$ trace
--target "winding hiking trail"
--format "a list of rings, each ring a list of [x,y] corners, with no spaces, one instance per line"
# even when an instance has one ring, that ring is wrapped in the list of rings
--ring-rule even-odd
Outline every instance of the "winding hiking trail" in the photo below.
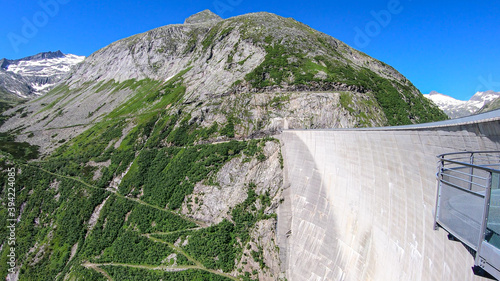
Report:
[[[91,263],[87,262],[86,262],[81,265],[84,266],[86,268],[92,269],[100,273],[107,278],[108,281],[113,281],[112,277],[104,270],[101,268],[100,268],[98,264]]]
[[[174,244],[168,242],[154,237],[151,237],[151,234],[156,234],[154,233],[149,233],[145,234],[141,234],[154,242],[162,243],[167,245],[179,253],[185,256],[188,260],[192,262],[196,265],[195,268],[215,274],[228,278],[232,280],[241,280],[233,276],[216,270],[206,268],[202,263],[192,257],[179,247],[174,245]]]
[[[150,208],[154,208],[163,212],[167,212],[181,217],[186,220],[194,223],[200,227],[205,227],[209,226],[204,222],[195,219],[179,213],[150,204],[137,198],[132,198],[125,196],[107,188],[106,191],[111,193],[118,197],[131,201],[135,202],[142,205],[150,207]],[[91,188],[103,190],[103,189],[96,186],[90,184],[76,177],[68,176],[54,173],[45,169],[34,165],[28,164],[21,164],[19,165],[27,166],[38,169],[46,173],[53,175],[57,177],[65,178],[71,180],[76,181],[86,186]]]
[[[202,267],[196,265],[192,266],[187,265],[185,266],[166,266],[162,265],[158,266],[152,265],[140,265],[134,264],[116,263],[110,262],[112,263],[94,263],[86,262],[81,265],[83,266],[96,271],[100,273],[104,276],[110,281],[113,281],[113,278],[104,270],[99,267],[104,266],[117,266],[134,268],[150,270],[158,270],[171,272],[175,272],[189,270],[200,270],[205,271],[237,281],[241,280],[230,275],[214,270],[208,269],[202,266]]]
[[[143,265],[119,263],[93,263],[86,261],[81,265],[86,268],[94,270],[106,277],[108,281],[113,281],[113,278],[100,266],[119,266],[144,269],[148,270],[177,271],[181,271],[193,269],[200,270],[208,272],[237,281],[240,279],[226,273],[212,269],[207,268],[200,262],[188,254],[181,248],[173,244],[151,236],[154,234],[170,234],[188,230],[198,230],[208,226],[206,223],[186,216],[148,203],[136,198],[131,198],[120,194],[113,190],[106,189],[107,192],[121,198],[135,202],[139,204],[153,208],[179,216],[186,220],[195,223],[199,227],[188,229],[179,230],[168,232],[160,232],[141,234],[141,235],[155,242],[165,244],[180,254],[184,255],[189,260],[196,265],[174,266],[170,266],[162,265],[158,266],[152,265]],[[54,176],[71,180],[78,182],[88,187],[98,189],[103,189],[90,184],[76,177],[68,176],[55,173],[34,165],[22,163],[19,163],[20,165],[32,167]]]

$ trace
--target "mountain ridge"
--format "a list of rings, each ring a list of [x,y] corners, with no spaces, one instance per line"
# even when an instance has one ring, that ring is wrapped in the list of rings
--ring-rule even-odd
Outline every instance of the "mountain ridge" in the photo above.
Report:
[[[433,91],[423,96],[427,98],[432,101],[451,118],[455,118],[462,117],[475,114],[477,113],[484,112],[483,108],[487,108],[489,104],[493,103],[496,99],[500,98],[500,92],[495,92],[491,90],[487,91],[481,92],[476,92],[469,100],[465,101],[459,100],[449,96]]]
[[[21,61],[38,60],[48,59],[64,57],[64,54],[59,50],[58,50],[54,52],[50,51],[46,52],[41,52],[34,55],[29,56],[18,59],[8,59],[4,58],[1,60],[6,60],[9,64]],[[3,66],[2,64],[2,67],[7,68]]]
[[[13,60],[4,58],[0,62],[0,86],[4,93],[0,98],[7,99],[11,98],[15,96],[22,99],[27,99],[39,96],[45,94],[69,72],[72,66],[83,61],[84,57],[70,54],[64,54],[59,50],[55,52],[42,52],[35,55]]]
[[[258,12],[218,21],[209,21],[193,24],[176,24],[164,26],[119,40],[91,54],[83,63],[76,65],[61,83],[61,87],[26,107],[26,111],[38,114],[28,114],[27,119],[13,118],[4,125],[4,130],[13,129],[30,120],[23,140],[39,144],[50,141],[45,134],[43,142],[38,134],[28,139],[26,135],[49,128],[72,128],[70,133],[59,133],[60,141],[86,129],[88,125],[99,121],[110,112],[119,108],[140,88],[145,87],[150,91],[168,85],[181,93],[183,101],[181,107],[185,107],[200,126],[209,128],[214,121],[224,124],[228,122],[228,112],[243,122],[236,126],[237,135],[241,137],[278,131],[284,128],[308,128],[394,125],[433,121],[444,117],[407,79],[393,68],[354,49],[342,42],[293,19],[285,18],[266,12]],[[235,95],[245,98],[247,103],[251,101],[251,94],[266,93],[270,103],[274,95],[280,95],[279,99],[287,99],[291,95],[298,98],[280,102],[283,112],[276,116],[261,113],[260,105],[255,103],[247,117],[237,111]],[[290,101],[303,103],[312,98],[305,95],[309,93],[317,93],[317,99],[326,91],[331,109],[318,107],[318,111],[312,111],[292,109]],[[196,108],[196,104],[203,104],[208,112],[201,112]],[[158,107],[146,101],[144,110]],[[227,100],[223,108],[216,104],[216,100]],[[327,114],[320,114],[323,110],[331,112]],[[157,99],[167,98],[159,94]]]
[[[211,11],[207,9],[206,9],[191,16],[185,19],[184,24],[192,24],[201,23],[209,21],[218,21],[222,20],[222,18]]]

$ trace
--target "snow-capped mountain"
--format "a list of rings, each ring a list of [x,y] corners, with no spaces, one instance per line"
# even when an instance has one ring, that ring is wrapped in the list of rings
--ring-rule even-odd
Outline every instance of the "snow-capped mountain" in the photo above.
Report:
[[[69,54],[64,54],[60,51],[54,52],[45,52],[32,56],[26,57],[21,59],[13,60],[4,59],[0,60],[0,90],[4,95],[9,94],[15,95],[22,98],[26,98],[35,97],[46,93],[75,65],[83,61],[85,57]]]
[[[489,104],[500,97],[500,92],[495,92],[490,90],[490,91],[481,92],[477,92],[470,100],[466,101],[458,100],[452,97],[433,91],[428,94],[423,95],[432,101],[451,118],[456,118],[471,115],[477,113],[480,109]]]

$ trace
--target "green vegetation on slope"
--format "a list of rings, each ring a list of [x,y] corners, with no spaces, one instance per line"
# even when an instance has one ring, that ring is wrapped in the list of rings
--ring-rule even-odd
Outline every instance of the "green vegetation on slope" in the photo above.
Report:
[[[16,174],[16,186],[17,190],[15,203],[17,212],[23,211],[21,219],[16,228],[16,254],[19,258],[18,263],[21,267],[20,280],[54,280],[55,276],[64,270],[69,261],[72,246],[76,244],[81,245],[85,238],[86,224],[95,208],[106,197],[106,191],[98,189],[90,189],[78,182],[64,178],[59,178],[30,166],[17,166],[23,172]],[[1,256],[0,273],[3,279],[7,270],[5,246]],[[7,237],[6,219],[0,222],[2,237]],[[7,185],[3,185],[2,194],[7,194]],[[5,173],[2,173],[2,183],[6,183]],[[6,210],[4,206],[0,211],[6,217],[5,212]]]
[[[264,47],[267,53],[263,62],[244,78],[254,87],[261,89],[268,86],[303,85],[315,87],[327,83],[338,83],[358,87],[359,91],[372,92],[388,120],[388,125],[402,125],[415,123],[423,123],[447,119],[446,115],[416,91],[413,86],[408,86],[396,81],[383,78],[367,68],[355,68],[347,63],[322,56],[309,57],[292,47],[286,47],[278,43],[271,44],[272,40],[266,40],[270,43]]]
[[[210,269],[220,269],[225,272],[229,272],[235,269],[235,261],[240,259],[244,248],[250,240],[250,231],[257,221],[275,218],[275,214],[265,214],[264,210],[271,205],[271,199],[268,193],[257,195],[254,189],[256,184],[250,183],[248,187],[247,198],[241,203],[234,207],[231,213],[232,222],[228,220],[224,220],[218,224],[207,228],[195,230],[189,230],[168,234],[154,234],[155,237],[170,243],[177,241],[181,241],[188,240],[187,245],[183,247],[191,256],[195,257],[206,267]]]
[[[13,133],[0,133],[0,151],[6,153],[16,159],[21,159],[26,160],[35,159],[39,157],[39,147],[34,145],[30,145],[29,143],[25,142],[16,142]]]
[[[39,147],[25,142],[15,142],[15,133],[11,131],[9,132],[0,133],[0,152],[1,152],[17,159],[21,159],[26,160],[34,159],[39,157]],[[4,112],[22,102],[14,98],[10,98],[5,100],[0,99],[0,126],[9,118],[15,114],[3,115]],[[25,116],[26,112],[23,112],[25,108],[23,106],[15,112],[21,114],[21,117]]]
[[[6,93],[4,98],[2,98],[2,93],[0,88],[0,126],[9,118],[13,115],[3,115],[4,112],[13,107],[24,102],[23,100],[13,97]]]
[[[199,145],[185,148],[173,147],[161,149],[153,149],[143,150],[136,159],[129,172],[120,185],[119,192],[125,195],[137,195],[140,189],[143,194],[140,198],[145,201],[158,206],[167,206],[171,209],[178,209],[184,200],[185,196],[191,193],[195,184],[208,178],[210,174],[215,175],[221,166],[247,147],[247,143],[243,142],[231,141],[233,142],[224,143],[213,145]]]
[[[189,270],[177,272],[167,272],[160,270],[149,270],[141,268],[129,268],[122,266],[103,266],[102,268],[109,273],[111,277],[115,280],[144,281],[156,281],[160,280],[167,281],[177,281],[181,280],[198,281],[226,281],[230,280],[229,278],[209,273],[204,271],[198,270]]]
[[[196,221],[177,213],[186,196],[191,194],[195,183],[216,184],[214,177],[222,166],[235,157],[261,157],[263,143],[268,140],[236,141],[196,145],[200,141],[216,136],[234,137],[234,121],[230,118],[225,126],[220,127],[217,123],[203,129],[190,120],[192,116],[179,110],[168,110],[173,104],[178,106],[185,89],[180,75],[163,84],[153,81],[127,81],[127,87],[135,87],[136,93],[132,98],[135,102],[119,107],[82,134],[66,143],[45,159],[25,165],[22,158],[15,157],[20,173],[16,180],[21,191],[16,200],[16,210],[23,210],[18,229],[18,252],[21,280],[62,280],[66,278],[93,280],[103,280],[108,274],[119,280],[133,280],[137,271],[142,273],[141,281],[150,278],[190,278],[194,280],[225,280],[231,276],[214,270],[232,271],[245,243],[249,240],[251,228],[257,220],[272,218],[255,209],[255,192],[249,191],[251,202],[239,207],[233,221],[226,220],[219,224],[200,229]],[[206,245],[202,247],[184,246],[179,248],[170,243],[149,237],[155,233],[190,233],[192,245]],[[7,249],[1,251],[0,278],[7,274],[6,259]],[[179,268],[182,272],[175,273],[153,271],[155,267]],[[125,174],[117,189],[109,188],[114,178]],[[122,83],[112,83],[98,87],[124,87]],[[5,238],[7,229],[3,226],[1,234]],[[6,213],[5,201],[0,212]],[[4,179],[3,194],[8,189]],[[117,263],[124,266],[109,266]]]

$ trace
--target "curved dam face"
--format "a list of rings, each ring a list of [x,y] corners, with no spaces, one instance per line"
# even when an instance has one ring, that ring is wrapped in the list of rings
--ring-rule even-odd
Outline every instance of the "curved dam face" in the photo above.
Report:
[[[285,200],[279,208],[278,233],[281,257],[288,280],[357,280],[361,281],[370,280],[488,280],[473,274],[471,268],[474,264],[474,258],[461,243],[448,240],[447,234],[443,229],[433,230],[436,190],[437,155],[448,152],[488,150],[500,150],[500,110],[484,115],[418,126],[396,127],[352,130],[286,130],[281,135],[285,174]]]

